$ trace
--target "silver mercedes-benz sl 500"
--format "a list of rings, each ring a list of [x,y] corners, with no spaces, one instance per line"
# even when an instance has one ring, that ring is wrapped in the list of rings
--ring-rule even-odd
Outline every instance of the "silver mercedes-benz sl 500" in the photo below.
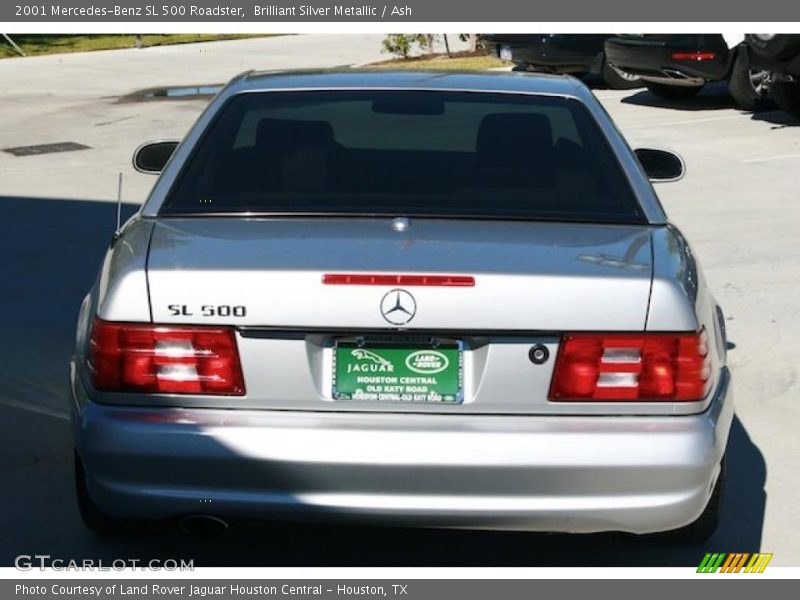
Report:
[[[129,520],[178,520],[185,528],[219,525],[237,517],[371,522],[423,526],[570,532],[622,531],[642,534],[674,530],[678,539],[700,540],[712,534],[719,519],[725,479],[724,456],[733,413],[723,316],[683,235],[669,222],[650,182],[679,179],[685,166],[677,155],[658,149],[631,150],[594,95],[574,78],[521,73],[461,74],[352,72],[246,73],[219,92],[183,141],[147,143],[136,151],[133,164],[141,171],[161,173],[147,201],[114,237],[94,286],[81,305],[71,379],[78,503],[87,526],[105,531]]]

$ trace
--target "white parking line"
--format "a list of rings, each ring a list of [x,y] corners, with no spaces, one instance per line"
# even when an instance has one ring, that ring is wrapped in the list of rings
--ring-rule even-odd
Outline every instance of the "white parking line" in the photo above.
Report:
[[[785,155],[779,155],[768,157],[754,158],[741,160],[740,162],[746,164],[759,163],[763,162],[767,162],[775,160],[782,160],[795,159],[800,158],[800,154],[787,154]]]
[[[66,411],[58,410],[32,404],[28,404],[4,397],[0,397],[0,404],[8,407],[30,412],[44,415],[63,420],[69,420],[69,416]]]
[[[651,121],[645,124],[641,124],[625,127],[626,130],[637,129],[655,128],[666,127],[666,128],[677,125],[690,125],[695,124],[730,120],[741,119],[741,115],[737,114],[735,115],[722,116],[703,118],[698,118],[672,121],[668,120],[661,122],[655,122]]]

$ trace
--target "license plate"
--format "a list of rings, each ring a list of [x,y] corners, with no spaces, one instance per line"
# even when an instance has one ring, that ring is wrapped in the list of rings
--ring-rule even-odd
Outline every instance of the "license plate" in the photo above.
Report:
[[[354,342],[337,342],[334,349],[333,382],[333,397],[337,400],[385,401],[394,402],[428,402],[459,403],[462,398],[462,352],[459,344],[454,342],[433,347],[381,343],[360,345]]]

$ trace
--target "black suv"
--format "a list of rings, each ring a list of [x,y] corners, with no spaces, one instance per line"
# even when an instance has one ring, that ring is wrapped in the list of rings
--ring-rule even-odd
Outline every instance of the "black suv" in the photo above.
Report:
[[[643,85],[638,77],[619,72],[610,66],[605,59],[604,48],[605,41],[613,34],[485,34],[481,36],[481,43],[492,53],[501,58],[515,63],[514,70],[569,74],[580,78],[589,74],[600,75],[610,89],[631,89]]]
[[[717,81],[727,81],[729,90],[737,106],[745,110],[758,110],[766,107],[769,96],[769,72],[758,68],[752,63],[752,53],[747,44],[740,43],[730,46],[722,34],[653,34],[641,35],[627,34],[608,39],[605,44],[605,51],[608,62],[619,70],[642,78],[646,86],[653,94],[666,99],[677,99],[688,98],[698,93],[706,83]]]

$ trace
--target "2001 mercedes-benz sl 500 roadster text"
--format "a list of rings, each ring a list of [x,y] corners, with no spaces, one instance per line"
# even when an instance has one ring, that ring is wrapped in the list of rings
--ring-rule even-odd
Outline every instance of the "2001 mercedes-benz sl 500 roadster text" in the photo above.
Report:
[[[83,519],[94,529],[108,529],[123,520],[182,519],[185,524],[238,517],[376,522],[428,526],[579,532],[622,531],[640,534],[676,530],[683,539],[703,539],[716,528],[723,494],[725,449],[733,415],[722,315],[685,240],[666,217],[650,181],[677,179],[684,170],[680,157],[659,149],[631,150],[590,90],[570,77],[524,74],[354,73],[242,74],[220,92],[181,143],[163,141],[141,146],[133,158],[138,170],[161,173],[146,203],[113,239],[95,285],[81,306],[72,376],[77,491]]]

